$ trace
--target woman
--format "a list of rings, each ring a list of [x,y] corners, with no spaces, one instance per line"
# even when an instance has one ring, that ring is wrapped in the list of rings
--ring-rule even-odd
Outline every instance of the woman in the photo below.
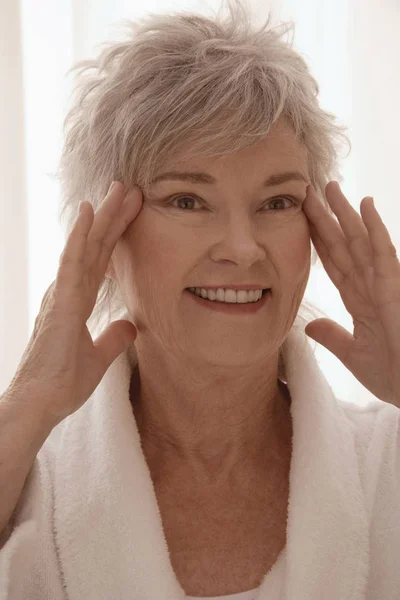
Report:
[[[0,599],[94,599],[173,600],[188,597],[237,600],[398,598],[400,576],[394,559],[400,551],[398,406],[400,269],[393,243],[369,197],[361,202],[361,218],[331,179],[338,178],[336,145],[347,136],[317,102],[318,87],[303,60],[268,23],[256,31],[241,4],[230,3],[227,21],[188,14],[150,16],[139,25],[128,23],[133,33],[126,41],[109,45],[97,59],[82,63],[92,69],[68,117],[69,126],[60,168],[68,237],[57,277],[45,296],[30,343],[11,385],[2,398],[1,435],[14,451],[0,458],[14,477],[2,505],[4,529],[0,553]],[[354,321],[353,335],[329,319],[315,319],[304,329],[303,300],[311,265],[311,240]],[[305,333],[330,350],[378,400],[365,409],[336,399],[318,367]],[[94,344],[85,323],[93,330],[103,331]],[[111,179],[118,181],[102,203]]]

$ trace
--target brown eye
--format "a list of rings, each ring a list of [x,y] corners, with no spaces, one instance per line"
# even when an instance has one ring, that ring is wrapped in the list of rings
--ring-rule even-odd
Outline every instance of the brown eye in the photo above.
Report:
[[[201,201],[196,198],[186,195],[182,196],[178,196],[166,201],[165,204],[177,210],[184,211],[195,212],[187,208],[187,201],[193,203],[197,202],[201,204]],[[271,199],[264,207],[285,201],[289,202],[288,208],[299,203],[295,198],[291,197],[282,196]],[[283,205],[283,209],[272,210],[272,212],[279,212],[286,209]],[[271,212],[270,210],[263,212]],[[177,205],[173,205],[174,202]],[[186,204],[186,209],[185,206],[185,202]]]
[[[280,201],[286,200],[291,202],[292,204],[297,205],[297,203],[295,199],[291,197],[276,197],[269,201],[265,206],[268,206],[274,203],[278,203]],[[275,210],[274,212],[276,212]]]
[[[169,205],[179,210],[187,210],[186,208],[182,208],[183,202],[181,201],[197,202],[201,202],[197,199],[186,195],[184,196],[179,196],[174,198],[167,203]],[[172,206],[173,201],[174,202],[182,202],[180,206]],[[190,209],[189,212],[191,212]]]

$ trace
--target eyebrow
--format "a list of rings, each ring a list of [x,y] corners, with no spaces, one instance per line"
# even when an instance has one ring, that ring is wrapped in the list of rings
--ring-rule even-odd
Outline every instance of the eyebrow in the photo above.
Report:
[[[153,185],[162,181],[171,180],[183,181],[195,184],[216,184],[218,180],[209,174],[200,172],[182,172],[170,171],[156,177],[151,183]],[[263,184],[263,187],[277,186],[291,180],[303,181],[308,184],[309,183],[305,177],[299,172],[295,171],[288,171],[272,175],[265,180]]]

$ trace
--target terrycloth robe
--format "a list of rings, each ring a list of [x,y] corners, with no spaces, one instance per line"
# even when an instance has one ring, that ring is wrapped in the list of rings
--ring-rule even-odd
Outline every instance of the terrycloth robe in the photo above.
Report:
[[[184,600],[185,594],[172,567],[153,484],[143,452],[129,394],[131,374],[137,361],[134,344],[114,361],[91,397],[80,409],[55,428],[37,455],[11,522],[0,543],[0,600]],[[290,392],[293,431],[286,546],[279,560],[263,580],[257,593],[258,600],[400,600],[400,460],[399,409],[374,398],[367,408],[337,399],[319,367],[310,342],[301,326],[295,323],[283,345],[285,376]]]

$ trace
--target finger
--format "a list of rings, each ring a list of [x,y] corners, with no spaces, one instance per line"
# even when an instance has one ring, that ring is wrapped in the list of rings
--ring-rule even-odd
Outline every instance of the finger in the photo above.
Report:
[[[99,212],[99,220],[93,224],[92,229],[88,237],[88,264],[89,268],[96,266],[100,278],[103,278],[111,256],[117,242],[133,217],[137,214],[139,206],[138,202],[141,195],[139,188],[135,188],[123,195],[123,201],[117,203],[117,209],[114,204],[109,210],[104,210],[104,214]]]
[[[112,224],[116,218],[117,213],[119,213],[123,204],[127,192],[125,186],[116,180],[115,185],[112,191],[109,190],[107,194],[99,206],[94,213],[94,220],[88,236],[87,250],[85,259],[88,266],[92,266],[94,264],[98,264],[100,255],[103,250],[104,239]]]
[[[337,218],[347,241],[349,251],[357,268],[365,269],[372,265],[372,250],[367,229],[359,213],[355,210],[341,190],[339,185],[334,182],[330,182],[326,187],[326,195],[330,206]]]
[[[142,205],[142,193],[139,187],[136,186],[132,189],[131,189],[125,197],[124,202],[116,218],[111,223],[104,237],[100,255],[98,259],[98,265],[101,273],[101,277],[104,277],[105,272],[110,260],[112,254],[118,241],[127,228],[130,223],[135,219],[139,212]]]
[[[56,283],[56,280],[54,280],[47,289],[42,299],[41,305],[37,316],[34,323],[34,328],[33,332],[32,337],[35,338],[44,318],[46,312],[46,308],[48,304]]]
[[[371,198],[366,204],[366,201],[361,209],[363,218],[369,237],[373,255],[372,259],[375,269],[376,274],[378,277],[399,279],[400,275],[400,266],[396,248],[391,239],[389,232],[375,206]]]
[[[363,219],[367,228],[373,252],[373,262],[375,275],[376,297],[376,303],[380,309],[380,318],[384,328],[389,334],[387,338],[390,349],[394,355],[399,354],[399,337],[396,331],[395,325],[398,321],[400,298],[400,264],[397,255],[397,251],[392,241],[389,233],[371,198],[368,202],[364,202],[362,209]]]
[[[84,264],[84,259],[87,242],[87,237],[93,222],[93,210],[91,206],[87,207],[85,202],[68,237],[63,251],[59,260],[59,266],[53,292],[56,294],[61,284],[63,288],[66,281],[73,288],[77,287],[82,279]]]
[[[334,218],[330,216],[325,207],[315,206],[316,203],[321,204],[314,193],[310,200],[312,208],[308,207],[308,211],[310,214],[310,229],[312,239],[326,271],[331,280],[342,294],[343,288],[343,280],[356,283],[358,289],[363,291],[369,298],[372,302],[376,301],[374,265],[371,258],[367,261],[358,261],[354,258],[354,254],[350,251],[347,239],[342,229],[342,234],[348,255],[349,265],[349,270],[344,271],[343,266],[341,269],[337,267],[337,256],[340,249],[334,248],[328,248],[321,233],[313,223],[316,219],[312,217],[317,211],[324,213],[331,218],[335,226],[340,228],[340,224],[336,222]],[[333,211],[334,202],[331,195],[330,200],[330,205]],[[373,254],[368,236],[368,241],[370,256]],[[338,213],[337,206],[341,200],[338,199],[334,208]],[[360,222],[362,218],[352,209]],[[361,212],[365,204],[365,199],[361,204]],[[343,195],[344,203],[348,203]],[[342,213],[341,220],[345,221]],[[323,221],[324,214],[320,220]]]
[[[305,201],[303,203],[303,209],[311,224],[326,248],[325,254],[329,255],[330,260],[337,270],[344,276],[348,275],[354,268],[353,260],[348,248],[344,234],[339,224],[331,214],[326,209],[314,190],[310,184]]]
[[[42,299],[40,310],[41,310],[45,307],[52,292],[54,288],[56,282],[54,279],[47,289]]]
[[[313,243],[315,247],[320,258],[324,268],[332,282],[338,289],[343,281],[343,274],[336,267],[332,261],[328,250],[326,246],[312,223],[309,224],[310,235]]]

